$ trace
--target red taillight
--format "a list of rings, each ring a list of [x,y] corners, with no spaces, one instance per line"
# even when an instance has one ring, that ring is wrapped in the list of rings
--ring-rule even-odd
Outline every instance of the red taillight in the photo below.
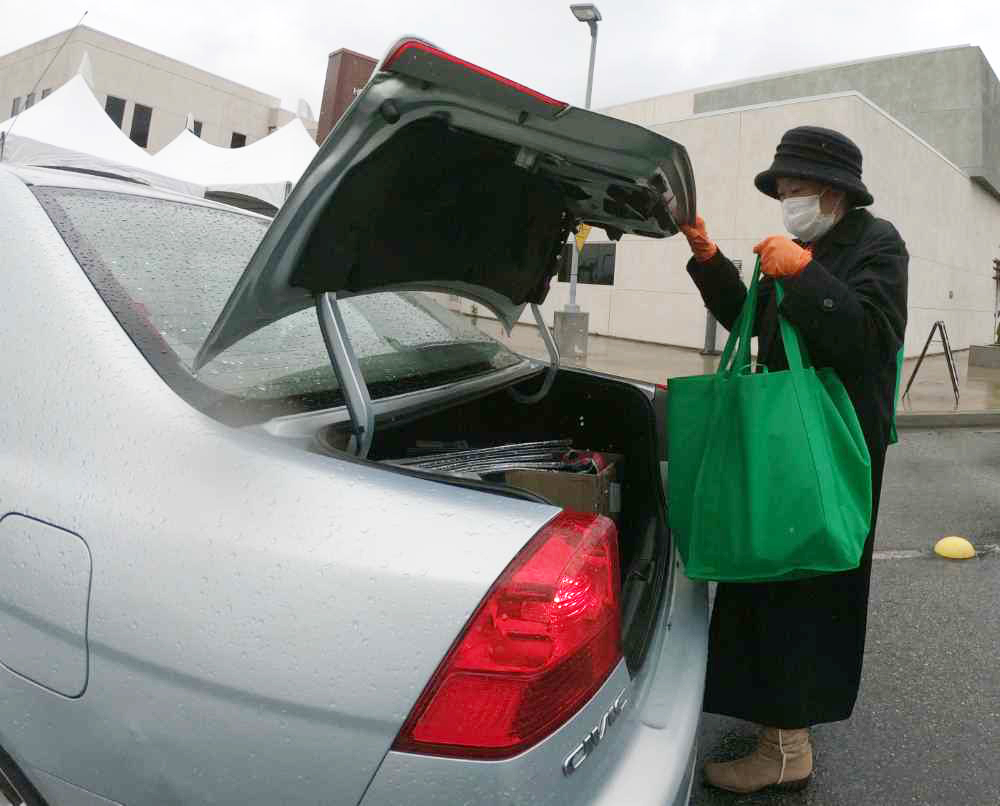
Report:
[[[469,70],[483,77],[493,80],[506,87],[549,106],[560,109],[566,108],[569,104],[557,100],[531,89],[519,83],[441,50],[419,40],[406,40],[399,44],[385,60],[382,67],[383,70],[392,70],[404,56],[416,53],[443,60],[449,63]]]
[[[550,522],[527,544],[496,582],[418,700],[395,741],[393,750],[468,758],[503,758],[515,755],[556,730],[594,694],[621,659],[620,587],[617,528],[603,516],[564,512]]]

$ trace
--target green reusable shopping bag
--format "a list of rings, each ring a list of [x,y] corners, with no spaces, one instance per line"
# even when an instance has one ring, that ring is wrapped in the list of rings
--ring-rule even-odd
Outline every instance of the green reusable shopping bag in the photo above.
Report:
[[[798,331],[783,317],[778,318],[790,369],[777,372],[751,371],[750,344],[761,276],[758,261],[742,312],[728,340],[716,374],[668,380],[668,446],[667,489],[670,527],[690,579],[745,582],[793,579],[857,568],[871,523],[871,461],[857,417],[843,384],[832,369],[813,369]],[[784,292],[777,284],[779,305]]]

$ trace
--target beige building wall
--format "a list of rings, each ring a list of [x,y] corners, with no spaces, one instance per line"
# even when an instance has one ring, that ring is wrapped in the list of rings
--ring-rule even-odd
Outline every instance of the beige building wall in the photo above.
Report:
[[[603,114],[647,127],[652,127],[659,124],[689,117],[694,114],[695,97],[699,90],[690,90],[644,99],[598,110]]]
[[[909,320],[906,338],[906,356],[918,355],[935,320],[944,320],[954,349],[992,341],[993,309],[992,259],[1000,254],[1000,202],[972,181],[959,168],[857,92],[680,118],[650,128],[687,146],[694,167],[700,213],[706,220],[709,232],[727,256],[742,260],[746,277],[754,266],[753,246],[769,234],[785,234],[779,204],[760,194],[753,185],[754,176],[769,165],[780,137],[790,127],[809,124],[838,129],[856,141],[864,154],[864,178],[876,201],[871,212],[892,221],[905,239],[910,255]],[[578,285],[577,302],[590,316],[590,329],[595,334],[694,348],[703,348],[706,319],[703,303],[685,270],[691,252],[681,235],[660,241],[625,235],[617,249],[614,286]],[[661,105],[654,99],[615,109],[630,120],[652,119],[682,107]],[[568,284],[555,281],[543,308],[547,323],[568,300]],[[603,231],[594,229],[590,242],[603,242]],[[727,334],[720,326],[717,345],[721,347]],[[533,321],[527,311],[521,322]]]
[[[955,349],[990,340],[993,318],[992,261],[1000,249],[1000,203],[942,155],[858,93],[846,93],[838,96],[800,100],[698,117],[654,127],[659,132],[688,146],[696,170],[700,209],[720,247],[729,256],[742,259],[748,273],[753,264],[752,246],[765,235],[784,232],[779,205],[760,194],[752,184],[755,174],[768,166],[781,133],[795,126],[809,124],[838,129],[856,141],[864,154],[864,179],[876,200],[870,211],[893,222],[907,243],[910,259],[909,314],[906,343],[907,356],[918,355],[935,320],[944,320]],[[676,237],[664,253],[672,266],[687,260],[686,242]],[[701,332],[682,344],[700,347]]]
[[[294,117],[294,113],[281,109],[279,99],[82,25],[74,31],[63,50],[54,56],[66,37],[66,31],[0,57],[0,119],[9,118],[14,97],[24,98],[44,72],[35,101],[40,100],[42,90],[56,88],[75,75],[86,52],[91,62],[95,93],[103,105],[109,95],[125,99],[126,105],[122,127],[125,134],[130,134],[136,102],[153,109],[147,149],[154,154],[183,130],[188,112],[203,123],[201,137],[212,144],[229,148],[234,132],[245,134],[247,144],[267,135],[269,131]]]

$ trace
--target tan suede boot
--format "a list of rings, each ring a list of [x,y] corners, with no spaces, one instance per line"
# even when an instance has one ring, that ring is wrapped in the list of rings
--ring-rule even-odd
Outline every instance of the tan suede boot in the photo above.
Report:
[[[813,767],[811,743],[808,729],[788,730],[764,727],[754,752],[743,758],[728,762],[707,762],[704,769],[706,783],[714,787],[735,793],[746,794],[768,788],[785,791],[796,791],[806,787],[811,777]]]

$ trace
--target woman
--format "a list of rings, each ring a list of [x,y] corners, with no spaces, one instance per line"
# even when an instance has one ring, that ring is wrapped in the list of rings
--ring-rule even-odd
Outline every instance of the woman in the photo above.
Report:
[[[859,567],[852,571],[787,582],[718,585],[711,626],[704,710],[759,723],[764,727],[754,753],[736,761],[705,764],[706,783],[741,794],[768,788],[799,789],[807,784],[813,771],[809,726],[848,718],[853,710],[861,676],[873,542],[886,448],[892,442],[898,366],[907,317],[907,248],[894,226],[862,209],[874,201],[861,179],[862,153],[852,141],[838,132],[816,127],[799,127],[784,133],[770,168],[754,179],[759,191],[781,202],[785,226],[795,239],[773,235],[755,246],[763,272],[755,333],[759,338],[759,360],[772,370],[788,369],[779,330],[774,280],[780,278],[785,294],[780,313],[801,332],[815,367],[832,367],[840,377],[856,409],[872,460],[873,518]],[[747,293],[736,269],[711,240],[700,217],[693,227],[683,228],[694,255],[687,267],[709,310],[726,328],[733,328]]]

